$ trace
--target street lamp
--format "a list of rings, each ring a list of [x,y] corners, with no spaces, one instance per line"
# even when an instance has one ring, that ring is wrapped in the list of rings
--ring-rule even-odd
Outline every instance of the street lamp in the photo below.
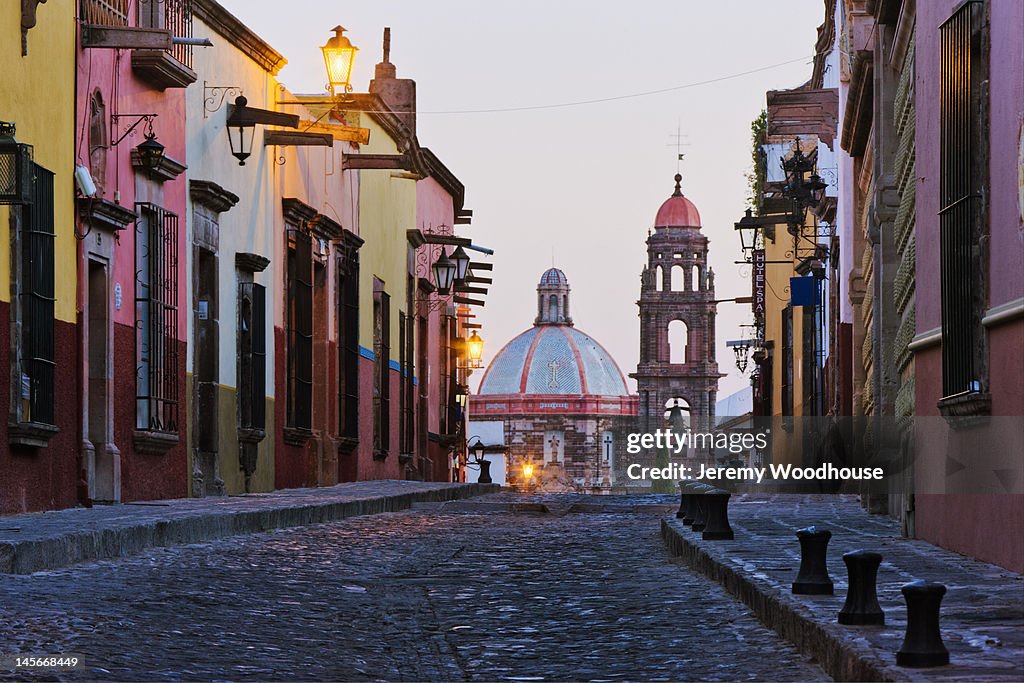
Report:
[[[33,149],[31,145],[17,142],[15,138],[16,128],[14,123],[0,121],[0,204],[20,204],[29,202],[32,155]]]
[[[247,99],[243,96],[238,96],[235,101],[235,108],[227,121],[230,148],[233,156],[239,160],[239,165],[244,166],[246,160],[251,154],[256,122],[252,117],[241,114],[247,104]]]
[[[355,57],[355,53],[359,50],[342,34],[347,30],[339,24],[332,29],[335,33],[321,49],[324,57],[328,78],[328,86],[333,97],[340,93],[346,93],[351,91],[351,73]]]
[[[145,136],[145,140],[136,147],[141,165],[145,169],[151,174],[159,169],[164,159],[164,153],[165,147],[157,141],[155,133],[153,132],[151,119],[148,126]]]
[[[750,251],[756,248],[756,244],[758,224],[757,220],[752,215],[752,210],[748,208],[739,222],[734,223],[734,229],[740,234],[741,247],[744,252]]]
[[[449,259],[443,246],[440,255],[432,267],[436,287],[439,294],[446,295],[450,292],[452,285],[457,273],[457,267],[456,263]]]
[[[485,459],[485,447],[479,436],[470,437],[470,443],[476,438],[476,445],[471,449],[474,457],[474,462],[480,469],[480,473],[478,479],[478,483],[485,484],[492,484],[493,480],[490,474],[490,468],[491,462]],[[467,451],[471,450],[467,444]]]
[[[458,245],[451,256],[451,260],[455,263],[457,268],[455,278],[458,281],[463,281],[466,277],[470,262],[470,258],[464,249],[462,245]]]
[[[527,487],[533,478],[534,472],[534,465],[530,462],[525,462],[522,466],[523,478],[526,483]]]
[[[484,341],[477,333],[475,329],[467,340],[467,355],[470,362],[470,367],[475,368],[479,368],[482,355]]]

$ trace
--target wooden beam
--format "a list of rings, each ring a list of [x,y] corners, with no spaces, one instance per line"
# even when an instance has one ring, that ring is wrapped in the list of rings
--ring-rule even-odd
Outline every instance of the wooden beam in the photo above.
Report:
[[[172,47],[172,35],[169,30],[137,27],[128,27],[87,24],[82,26],[82,47],[87,48],[151,49],[168,50]]]
[[[485,302],[481,300],[466,298],[464,297],[454,296],[452,300],[456,303],[471,305],[475,305],[484,306]]]
[[[408,160],[404,155],[386,154],[355,154],[353,155],[345,155],[343,162],[343,168],[347,170],[410,170]]]
[[[485,270],[489,271],[493,270],[493,264],[484,262],[477,262],[471,261],[469,267],[472,270]]]
[[[493,284],[492,278],[488,278],[475,276],[465,278],[465,281],[470,283]]]
[[[302,130],[305,132],[325,133],[333,136],[335,140],[342,141],[355,142],[361,144],[368,144],[370,137],[370,130],[366,128],[354,127],[336,124],[317,122],[302,122]]]
[[[299,124],[299,115],[279,112],[246,106],[238,107],[232,103],[228,103],[228,112],[227,125],[236,125],[242,123],[250,125],[257,124],[282,126],[292,128],[297,128]]]
[[[459,293],[478,294],[485,295],[489,292],[486,288],[465,286],[459,286],[454,289],[454,292]]]
[[[430,244],[454,245],[469,246],[472,242],[470,238],[424,233],[423,235],[425,243]]]
[[[283,146],[318,146],[333,147],[334,138],[330,135],[318,133],[308,133],[288,131],[266,130],[264,137],[264,146],[276,145]]]

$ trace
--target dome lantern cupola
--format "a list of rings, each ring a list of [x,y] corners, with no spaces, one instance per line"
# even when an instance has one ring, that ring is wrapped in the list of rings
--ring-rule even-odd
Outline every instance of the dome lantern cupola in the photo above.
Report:
[[[551,268],[543,273],[537,286],[538,300],[538,312],[534,325],[573,325],[570,313],[569,298],[570,288],[564,272],[556,268]]]

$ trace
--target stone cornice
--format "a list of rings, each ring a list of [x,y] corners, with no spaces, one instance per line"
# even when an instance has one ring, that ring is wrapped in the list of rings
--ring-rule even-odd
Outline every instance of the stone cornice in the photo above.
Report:
[[[841,147],[854,157],[862,156],[872,127],[873,117],[873,55],[869,50],[857,51],[846,106],[841,141]]]
[[[235,255],[235,264],[238,269],[249,272],[262,272],[270,264],[270,259],[255,253],[243,252],[237,252]]]
[[[318,214],[309,221],[314,235],[328,241],[340,238],[343,234],[344,230],[341,224],[322,214]]]
[[[192,9],[195,16],[245,54],[263,69],[275,77],[287,62],[284,57],[215,0],[192,0]]]
[[[125,229],[138,218],[136,212],[106,199],[97,199],[85,197],[79,197],[77,201],[80,217],[92,228],[102,228],[112,231]]]
[[[213,181],[197,180],[191,180],[189,184],[190,192],[190,198],[195,202],[215,212],[220,213],[228,210],[238,203],[239,197]]]
[[[301,226],[315,218],[318,214],[316,209],[296,198],[290,197],[282,198],[283,215],[286,221]]]

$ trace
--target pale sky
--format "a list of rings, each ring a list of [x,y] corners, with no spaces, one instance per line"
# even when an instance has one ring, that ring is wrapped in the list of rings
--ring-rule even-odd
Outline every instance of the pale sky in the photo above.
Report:
[[[688,0],[611,3],[589,0],[521,0],[513,3],[472,0],[377,0],[351,3],[319,0],[219,0],[290,61],[279,77],[292,92],[320,92],[326,79],[319,49],[340,22],[359,51],[353,77],[354,90],[365,92],[381,53],[382,27],[392,27],[392,59],[400,77],[417,80],[420,143],[433,151],[466,185],[466,207],[475,210],[472,226],[460,226],[462,234],[495,251],[492,289],[480,314],[487,361],[511,338],[533,324],[537,279],[553,263],[565,271],[572,288],[572,313],[576,326],[602,342],[626,374],[635,370],[639,352],[638,279],[645,262],[645,237],[660,204],[671,194],[676,166],[675,132],[679,126],[684,136],[683,192],[700,210],[719,299],[750,295],[749,272],[732,263],[742,255],[732,225],[744,212],[750,166],[750,122],[764,106],[766,90],[793,88],[810,79],[816,28],[822,21],[824,0]],[[724,342],[741,337],[740,324],[750,322],[750,306],[723,302],[719,307],[717,334],[722,398],[748,384]],[[486,113],[440,113],[542,106],[636,94],[733,76],[787,62],[781,66],[712,83],[652,95],[574,106]]]

